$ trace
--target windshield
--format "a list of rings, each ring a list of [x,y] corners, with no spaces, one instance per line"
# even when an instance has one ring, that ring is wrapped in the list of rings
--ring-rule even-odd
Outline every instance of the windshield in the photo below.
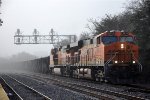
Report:
[[[133,38],[131,37],[124,36],[120,37],[120,42],[134,42]]]
[[[118,40],[116,36],[106,36],[102,37],[102,42],[105,44],[109,44],[114,42],[118,42],[116,41]]]

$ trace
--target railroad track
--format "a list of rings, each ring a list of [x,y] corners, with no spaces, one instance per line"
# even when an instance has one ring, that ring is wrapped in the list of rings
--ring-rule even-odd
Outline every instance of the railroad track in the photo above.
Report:
[[[101,84],[106,84],[110,86],[112,86],[118,88],[122,87],[127,88],[129,88],[124,90],[124,91],[133,92],[137,92],[146,93],[150,93],[150,87],[142,86],[139,84],[116,84],[118,85],[114,84],[106,83],[102,83],[87,79],[80,79],[80,82],[86,82],[91,83],[96,85]],[[74,78],[67,77],[64,77],[57,75],[51,75],[54,76],[58,76],[55,78],[59,77],[64,78],[72,79]],[[75,80],[79,80],[75,78],[74,79]]]
[[[130,88],[125,91],[137,92],[148,93],[150,93],[150,88],[149,88],[135,84],[125,84],[127,85],[122,85]]]
[[[0,82],[2,85],[4,89],[7,94],[8,98],[11,100],[23,100],[16,92],[4,79],[0,76]]]
[[[113,87],[120,88],[120,87],[123,88],[129,88],[124,90],[124,91],[131,92],[137,92],[146,93],[150,93],[150,87],[146,86],[148,87],[138,84],[116,84],[118,85],[114,84],[106,83],[102,83],[87,79],[82,79],[84,80],[80,79],[80,82],[86,82],[91,83],[96,85],[105,84],[106,84]],[[63,77],[61,76],[61,78],[64,78],[73,79],[73,78],[67,77]],[[51,75],[54,76],[58,76],[55,78],[60,77],[59,75],[58,75]],[[75,79],[75,77],[74,80],[78,80],[79,79]],[[45,76],[47,77],[46,74]]]
[[[47,77],[43,77],[40,75],[26,75],[24,74],[25,77],[27,77],[38,80],[39,81],[48,83],[56,85],[60,87],[64,87],[64,88],[79,92],[84,94],[89,95],[96,98],[100,99],[109,100],[123,99],[138,100],[144,100],[147,98],[144,98],[136,96],[131,95],[118,92],[108,90],[102,89],[97,88],[88,86],[87,85],[83,85],[69,82],[57,80],[58,79],[52,79]]]
[[[52,100],[52,99],[39,92],[31,87],[25,84],[10,76],[6,75],[3,75],[1,76],[5,82],[8,82],[6,83],[10,85],[8,86],[11,86],[15,92],[16,94],[17,92],[17,95],[21,98],[23,98],[20,100]]]

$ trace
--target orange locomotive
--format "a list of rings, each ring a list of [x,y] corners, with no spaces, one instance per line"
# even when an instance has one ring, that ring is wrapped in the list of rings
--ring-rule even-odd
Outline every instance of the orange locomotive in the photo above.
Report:
[[[109,32],[105,32],[97,35],[89,39],[83,40],[61,47],[52,49],[51,51],[50,60],[50,69],[51,73],[60,74],[60,75],[73,77],[80,78],[86,78],[93,79],[97,81],[101,81],[120,82],[127,82],[130,80],[134,79],[142,70],[142,65],[139,63],[138,58],[139,57],[138,52],[138,47],[136,44],[136,39],[134,35],[133,34],[121,31],[111,31]]]

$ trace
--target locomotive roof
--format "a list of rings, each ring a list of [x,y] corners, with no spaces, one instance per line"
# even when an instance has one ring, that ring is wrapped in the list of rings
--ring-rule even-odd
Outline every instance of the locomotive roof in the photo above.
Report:
[[[78,42],[73,42],[75,43],[71,43],[70,46],[70,47],[74,47],[78,46]]]
[[[96,38],[100,36],[123,36],[121,35],[126,36],[135,36],[131,33],[129,33],[122,31],[115,30],[117,31],[113,30],[111,31],[106,31],[95,36],[93,36],[89,38],[81,40],[80,40],[76,42],[70,43],[69,45],[70,48],[77,47],[79,42],[80,41],[86,41],[91,39]],[[66,45],[61,47],[64,49],[66,49],[68,46]],[[59,48],[61,48],[60,46]]]
[[[107,31],[99,34],[94,37],[95,38],[99,37],[100,36],[135,36],[131,33],[130,33],[122,31],[117,31],[119,30],[115,31],[114,30],[110,31]]]

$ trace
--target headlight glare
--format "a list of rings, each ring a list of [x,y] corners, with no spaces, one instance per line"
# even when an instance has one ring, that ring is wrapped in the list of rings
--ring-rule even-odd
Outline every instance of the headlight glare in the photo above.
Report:
[[[124,44],[121,44],[121,49],[125,48],[124,47]]]
[[[115,63],[118,63],[118,61],[115,61]]]

